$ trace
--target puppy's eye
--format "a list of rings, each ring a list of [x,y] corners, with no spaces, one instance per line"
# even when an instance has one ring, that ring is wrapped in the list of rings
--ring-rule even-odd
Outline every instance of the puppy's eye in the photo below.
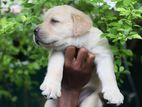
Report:
[[[51,23],[59,23],[60,21],[55,19],[51,19]]]

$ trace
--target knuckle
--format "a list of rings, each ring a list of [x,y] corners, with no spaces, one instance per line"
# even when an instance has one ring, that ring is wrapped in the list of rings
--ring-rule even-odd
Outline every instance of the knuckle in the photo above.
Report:
[[[64,65],[66,68],[70,68],[71,67],[71,63],[67,61],[66,61]]]
[[[66,48],[66,51],[72,50],[76,48],[74,46],[70,46]]]
[[[90,55],[89,55],[87,63],[90,64],[90,63],[93,64],[95,57],[96,56]]]
[[[75,49],[75,46],[70,46],[67,48]]]
[[[81,47],[80,52],[85,53],[89,52],[86,50],[88,49],[83,48],[82,49]]]
[[[94,59],[96,57],[92,55],[89,56],[90,59]]]
[[[95,55],[89,52],[89,58],[95,58]]]

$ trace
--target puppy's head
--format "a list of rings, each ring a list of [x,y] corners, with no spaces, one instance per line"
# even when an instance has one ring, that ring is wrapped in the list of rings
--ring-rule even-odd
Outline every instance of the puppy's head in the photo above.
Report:
[[[70,6],[64,5],[60,6],[57,6],[48,10],[45,14],[45,17],[43,23],[42,23],[34,30],[35,36],[35,41],[39,44],[44,45],[46,47],[54,47],[58,45],[63,45],[63,41],[64,41],[68,38],[76,38],[84,34],[89,31],[89,30],[92,26],[92,22],[90,18],[87,15],[80,11]]]

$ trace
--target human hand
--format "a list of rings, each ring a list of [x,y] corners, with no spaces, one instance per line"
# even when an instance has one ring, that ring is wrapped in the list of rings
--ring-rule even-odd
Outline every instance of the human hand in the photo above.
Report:
[[[65,57],[64,70],[63,74],[62,87],[68,89],[80,89],[86,84],[87,84],[91,77],[92,71],[93,73],[94,65],[94,61],[95,55],[91,54],[87,49],[83,48],[78,49],[72,46],[70,47],[68,47],[65,51]]]
[[[84,48],[82,48],[78,49],[72,46],[70,47],[68,47],[65,51],[65,59],[64,68],[62,84],[62,92],[61,96],[58,100],[58,102],[57,106],[60,107],[76,107],[77,105],[78,97],[79,99],[80,89],[86,84],[87,84],[91,77],[92,71],[93,73],[94,65],[94,57],[96,56],[90,53]]]

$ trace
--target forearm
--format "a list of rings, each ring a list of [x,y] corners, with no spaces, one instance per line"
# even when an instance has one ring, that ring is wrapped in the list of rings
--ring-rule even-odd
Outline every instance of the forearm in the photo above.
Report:
[[[62,89],[62,92],[61,90],[62,94],[58,101],[57,106],[58,107],[77,107],[77,104],[80,92],[79,90],[72,90],[66,89]]]

